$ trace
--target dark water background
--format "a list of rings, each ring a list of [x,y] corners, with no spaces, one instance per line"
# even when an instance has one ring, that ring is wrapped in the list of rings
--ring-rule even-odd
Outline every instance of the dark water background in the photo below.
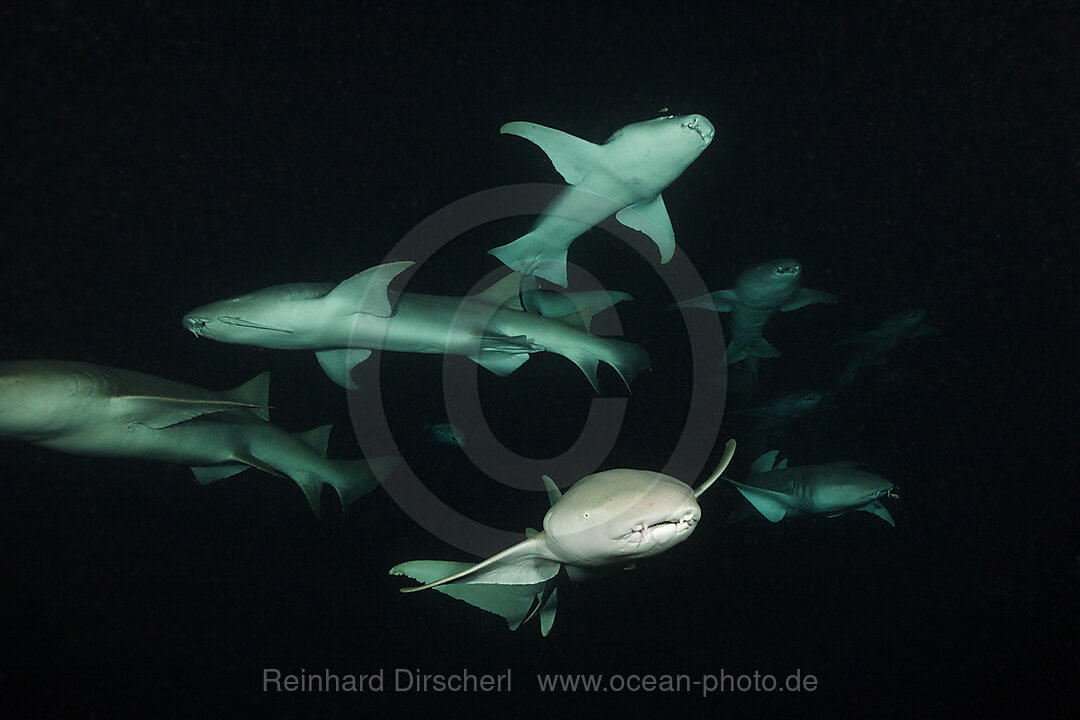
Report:
[[[709,117],[717,139],[664,195],[683,251],[712,289],[725,288],[744,266],[781,255],[802,260],[805,286],[838,294],[842,302],[776,316],[766,335],[785,354],[762,369],[766,392],[829,383],[845,357],[832,343],[904,307],[924,307],[943,334],[903,344],[885,367],[865,370],[834,411],[795,426],[780,448],[796,465],[857,458],[901,486],[894,531],[869,514],[785,523],[721,523],[740,498],[726,486],[703,497],[705,521],[689,542],[628,574],[562,591],[554,633],[543,641],[533,623],[511,634],[500,619],[440,595],[401,596],[387,569],[407,559],[470,559],[432,537],[378,489],[343,516],[314,520],[293,485],[252,471],[203,489],[183,466],[75,457],[8,443],[0,460],[3,678],[14,716],[88,715],[118,701],[141,716],[258,709],[296,716],[311,706],[355,718],[379,704],[467,702],[534,715],[556,700],[605,713],[659,706],[673,712],[936,714],[986,701],[1061,713],[1075,698],[1080,557],[1076,527],[1078,14],[1074,3],[956,4],[863,3],[842,12],[810,4],[748,3],[723,11],[682,3],[535,7],[521,2],[477,6],[376,4],[332,11],[288,3],[201,6],[147,2],[114,7],[48,2],[3,9],[1,357],[96,361],[223,390],[269,368],[275,423],[295,431],[334,421],[330,456],[359,457],[344,393],[324,377],[311,355],[196,341],[177,322],[186,310],[233,293],[290,281],[337,281],[381,261],[395,242],[431,213],[473,192],[520,182],[561,182],[548,161],[531,143],[497,134],[502,122],[529,119],[600,143],[615,129],[665,108]],[[645,259],[599,230],[574,245],[571,258],[635,300],[618,308],[626,335],[649,349],[654,369],[634,382],[627,423],[605,466],[662,467],[682,430],[692,385],[685,327],[663,309],[673,299]],[[461,513],[512,532],[541,522],[545,498],[495,486],[453,448],[426,442],[422,425],[443,420],[440,357],[386,355],[380,373],[391,429],[414,470]],[[541,355],[504,380],[481,371],[480,392],[492,429],[511,449],[538,458],[572,444],[594,396],[583,376],[563,357]],[[798,668],[819,678],[820,691],[794,698],[754,694],[535,697],[534,673],[789,673]],[[510,695],[263,696],[259,683],[263,667],[361,673],[405,667],[432,673],[514,671]],[[499,263],[482,252],[526,231],[530,217],[476,229],[439,254],[410,281],[409,291],[460,294]],[[731,417],[720,435],[741,437],[749,423]],[[613,372],[601,371],[604,391],[624,395]],[[754,456],[739,452],[732,474],[744,474]]]

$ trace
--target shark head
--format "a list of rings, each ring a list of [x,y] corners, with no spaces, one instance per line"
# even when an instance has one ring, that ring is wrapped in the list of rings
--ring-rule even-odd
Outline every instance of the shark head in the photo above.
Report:
[[[822,393],[811,390],[801,390],[782,394],[773,400],[770,408],[774,414],[785,416],[798,416],[808,413],[820,404],[823,399]]]
[[[292,311],[297,303],[322,297],[331,289],[332,285],[320,283],[297,283],[276,286],[210,303],[189,312],[182,319],[183,326],[197,336],[228,343],[263,345],[268,337],[292,335]]]
[[[879,330],[884,333],[893,336],[906,336],[922,325],[925,320],[926,314],[925,309],[919,308],[911,308],[896,313],[885,319],[880,325]]]
[[[843,511],[868,505],[881,498],[895,495],[895,484],[875,474],[840,465],[833,466],[819,466],[821,470],[816,482],[809,485],[806,490],[808,498],[817,512]]]
[[[746,269],[736,278],[736,290],[744,301],[775,303],[790,296],[797,290],[801,280],[801,265],[796,259],[782,258],[768,261]]]
[[[15,437],[31,442],[44,439],[66,424],[72,412],[72,404],[90,396],[106,397],[116,390],[105,375],[78,367],[64,368],[60,363],[23,361],[0,362],[0,437]]]
[[[602,566],[651,556],[665,551],[689,537],[700,521],[701,511],[693,490],[679,480],[657,472],[619,469],[587,476],[571,487],[544,517],[544,529],[549,546],[563,562],[581,566]]]
[[[643,148],[653,158],[662,158],[680,173],[694,161],[708,147],[715,135],[715,129],[708,119],[701,115],[694,114],[681,116],[669,115],[628,125],[616,131],[604,144],[626,148]]]

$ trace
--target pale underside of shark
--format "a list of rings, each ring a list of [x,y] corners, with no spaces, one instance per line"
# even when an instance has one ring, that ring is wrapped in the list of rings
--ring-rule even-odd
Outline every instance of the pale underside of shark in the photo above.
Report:
[[[0,363],[0,438],[16,439],[63,452],[82,455],[147,459],[190,465],[199,483],[205,484],[234,475],[250,467],[293,480],[303,491],[312,509],[318,516],[323,482],[335,488],[345,509],[357,498],[374,488],[378,481],[367,461],[335,461],[324,458],[330,425],[293,436],[267,421],[268,372],[229,392],[216,392],[142,373],[77,362],[55,361],[17,361]],[[386,459],[373,460],[379,472],[388,472],[392,463]]]
[[[648,235],[658,247],[662,263],[670,261],[675,249],[674,231],[661,193],[697,158],[713,139],[715,131],[707,119],[699,115],[664,117],[629,125],[616,132],[605,143],[598,145],[557,130],[528,122],[510,122],[501,127],[500,133],[515,135],[531,141],[542,149],[569,186],[550,205],[528,233],[512,243],[490,250],[492,254],[509,267],[527,276],[537,276],[562,286],[567,286],[566,264],[568,247],[583,233],[613,214],[622,224]]]
[[[390,570],[391,575],[404,575],[426,584],[402,589],[402,593],[433,589],[505,618],[512,630],[536,615],[540,617],[542,635],[547,635],[554,621],[557,599],[556,586],[561,570],[574,582],[606,570],[624,568],[637,560],[659,554],[688,538],[700,521],[701,511],[697,499],[720,477],[734,454],[735,442],[730,440],[715,472],[695,490],[675,478],[657,472],[623,469],[604,471],[580,479],[564,495],[547,475],[543,479],[552,505],[544,518],[542,531],[527,530],[525,540],[477,564],[441,561],[413,561],[400,564]]]
[[[779,357],[781,353],[762,337],[762,333],[767,320],[777,311],[791,311],[816,303],[835,303],[839,299],[834,295],[801,287],[801,265],[794,259],[779,259],[748,268],[737,276],[734,288],[722,290],[675,303],[668,309],[685,308],[697,308],[732,313],[731,337],[727,351],[727,364],[734,364],[749,357],[768,358]]]
[[[724,478],[741,493],[758,512],[771,522],[804,515],[819,515],[834,517],[850,512],[862,511],[870,513],[895,526],[893,518],[880,499],[886,497],[896,497],[894,484],[879,476],[855,468],[856,463],[841,462],[825,465],[802,466],[789,468],[786,459],[776,462],[778,452],[774,450],[761,455],[752,465],[750,477],[745,484]],[[736,511],[730,519],[741,519],[743,513]]]
[[[313,350],[327,375],[344,388],[355,389],[351,370],[377,350],[467,356],[497,375],[506,376],[522,365],[534,353],[547,351],[560,354],[574,362],[598,391],[598,362],[610,364],[628,385],[637,373],[649,367],[648,355],[638,345],[589,334],[587,328],[593,314],[630,296],[623,293],[592,294],[582,299],[569,292],[565,306],[580,309],[557,319],[524,312],[519,299],[520,277],[513,272],[479,294],[462,297],[401,293],[391,299],[387,285],[412,262],[394,262],[370,268],[335,286],[324,283],[301,283],[277,286],[203,306],[187,314],[182,323],[196,335],[220,341],[278,349]]]

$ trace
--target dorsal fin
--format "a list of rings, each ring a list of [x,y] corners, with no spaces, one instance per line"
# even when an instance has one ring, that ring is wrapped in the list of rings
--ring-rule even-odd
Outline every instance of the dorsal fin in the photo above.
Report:
[[[264,420],[269,420],[268,403],[268,387],[270,374],[267,370],[234,389],[224,393],[235,400],[253,405],[252,411]]]
[[[591,166],[596,162],[599,146],[564,132],[533,123],[517,121],[504,124],[500,129],[501,134],[512,134],[531,141],[543,150],[557,170],[568,184],[575,185],[580,183]]]
[[[750,475],[765,473],[774,469],[774,466],[779,450],[774,450],[764,453],[755,460],[751,467]]]
[[[587,331],[595,314],[624,300],[633,300],[631,295],[621,292],[597,291],[561,292],[539,289],[530,298],[536,309],[529,310],[550,318],[556,318],[563,322]]]
[[[413,265],[413,261],[399,261],[376,266],[363,271],[336,285],[322,300],[342,305],[346,313],[359,313],[388,318],[393,313],[388,294],[388,285],[393,279],[407,268]]]
[[[332,428],[332,423],[303,432],[294,434],[294,436],[306,446],[312,449],[322,457],[326,457],[329,434]]]
[[[520,300],[519,293],[521,282],[521,272],[512,272],[494,283],[486,289],[471,296],[471,298],[489,304],[517,310],[523,310]]]

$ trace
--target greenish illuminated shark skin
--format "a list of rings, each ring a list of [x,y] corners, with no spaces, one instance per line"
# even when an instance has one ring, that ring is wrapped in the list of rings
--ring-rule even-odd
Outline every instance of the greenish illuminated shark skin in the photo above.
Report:
[[[520,276],[513,272],[481,293],[464,297],[401,293],[392,301],[387,285],[412,262],[394,262],[370,268],[336,285],[324,283],[300,283],[276,286],[206,305],[188,313],[181,322],[197,336],[232,343],[270,348],[314,351],[326,374],[345,389],[356,389],[350,371],[377,350],[467,356],[499,376],[507,376],[523,364],[532,353],[550,351],[574,361],[598,391],[597,367],[601,361],[611,365],[628,385],[636,374],[650,366],[645,350],[631,343],[589,334],[586,329],[591,313],[630,297],[623,293],[612,293],[567,303],[574,308],[592,301],[586,312],[551,318],[524,312],[519,299]]]
[[[545,210],[530,232],[513,242],[488,251],[507,266],[527,276],[536,276],[565,287],[567,283],[566,264],[568,247],[584,232],[613,214],[623,224],[649,236],[657,246],[663,263],[670,261],[675,249],[674,232],[661,194],[709,145],[715,134],[712,124],[703,116],[667,116],[628,125],[617,131],[603,144],[597,145],[560,131],[529,122],[511,122],[502,126],[500,133],[515,135],[533,142],[543,150],[569,185]]]
[[[543,477],[552,506],[543,519],[543,532],[526,531],[527,539],[477,564],[437,561],[409,561],[391,568],[391,575],[404,575],[426,584],[402,589],[402,593],[432,589],[504,617],[512,630],[539,614],[542,635],[548,635],[555,618],[557,577],[562,569],[575,582],[608,569],[625,568],[636,560],[655,556],[688,539],[700,520],[701,510],[697,500],[720,476],[734,455],[735,442],[731,439],[715,472],[695,490],[681,481],[658,472],[623,469],[609,470],[584,477],[563,494],[549,477]]]
[[[790,311],[816,303],[835,303],[839,299],[834,295],[801,287],[802,265],[796,260],[785,258],[769,261],[746,269],[737,276],[734,288],[719,291],[678,302],[667,309],[696,308],[732,313],[731,339],[727,351],[727,364],[731,365],[749,357],[771,358],[781,356],[779,352],[761,336],[765,324],[776,311]]]
[[[832,393],[808,389],[782,392],[769,399],[767,403],[757,407],[727,411],[728,416],[748,415],[760,419],[753,432],[765,432],[781,435],[784,426],[825,409],[828,401],[832,398]]]
[[[873,330],[838,341],[837,345],[855,345],[855,350],[848,359],[837,380],[836,389],[842,389],[851,384],[859,370],[864,367],[882,365],[887,361],[888,357],[903,341],[926,335],[941,334],[939,329],[924,322],[927,311],[921,308],[911,308],[889,315]]]
[[[861,511],[872,513],[895,527],[895,521],[880,500],[885,497],[896,497],[894,484],[879,476],[851,467],[849,462],[788,468],[786,459],[776,463],[777,450],[764,453],[753,463],[747,484],[724,478],[746,498],[755,509],[771,522],[778,522],[786,517],[809,515],[821,515],[833,517],[850,512]]]
[[[320,511],[320,498],[323,482],[335,487],[344,508],[378,484],[366,461],[332,461],[324,458],[330,425],[292,436],[267,421],[268,372],[231,391],[216,392],[142,373],[77,362],[55,361],[12,361],[0,363],[0,439],[19,440],[55,450],[80,455],[148,459],[189,465],[202,485],[254,467],[297,482],[317,516]]]

